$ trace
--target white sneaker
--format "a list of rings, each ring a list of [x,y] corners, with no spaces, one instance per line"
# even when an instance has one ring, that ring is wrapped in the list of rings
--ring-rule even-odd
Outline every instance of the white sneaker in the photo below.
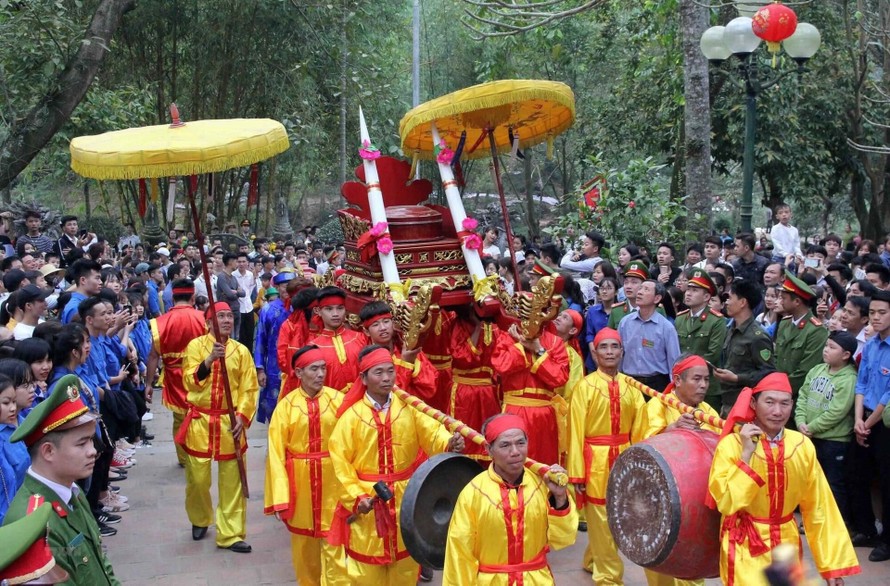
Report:
[[[116,443],[116,447],[124,451],[133,450],[135,446],[124,438],[120,438]]]
[[[149,411],[147,411],[142,417],[142,421],[145,422],[154,420],[153,419],[153,414]]]
[[[129,510],[130,506],[125,502],[112,493],[109,493],[106,497],[100,500],[100,502],[103,506],[103,510],[106,512],[115,513]]]

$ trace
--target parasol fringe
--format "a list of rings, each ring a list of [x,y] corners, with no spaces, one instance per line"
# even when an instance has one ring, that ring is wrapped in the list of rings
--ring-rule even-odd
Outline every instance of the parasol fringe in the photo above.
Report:
[[[233,155],[227,154],[211,160],[188,162],[174,162],[156,165],[139,165],[115,166],[103,165],[95,166],[72,158],[71,167],[76,173],[82,176],[99,180],[118,180],[206,174],[224,171],[236,167],[244,167],[272,157],[285,151],[289,146],[289,141],[286,136],[275,140],[264,146],[253,148],[248,152]]]
[[[532,88],[522,88],[471,98],[462,99],[458,102],[453,102],[449,96],[432,100],[408,112],[400,123],[400,136],[406,136],[415,128],[451,116],[459,116],[464,113],[481,109],[498,107],[504,105],[503,93],[509,93],[511,100],[516,102],[540,99],[552,101],[567,108],[571,114],[568,118],[559,122],[551,131],[555,136],[572,126],[575,116],[574,96],[569,88],[562,89],[534,87]],[[537,144],[529,140],[520,140],[520,148],[527,148]],[[426,159],[434,158],[432,151],[420,151],[420,157]],[[498,149],[499,153],[510,152],[512,145],[500,145]],[[486,151],[474,155],[478,157],[491,155]],[[402,145],[410,148],[416,145]]]

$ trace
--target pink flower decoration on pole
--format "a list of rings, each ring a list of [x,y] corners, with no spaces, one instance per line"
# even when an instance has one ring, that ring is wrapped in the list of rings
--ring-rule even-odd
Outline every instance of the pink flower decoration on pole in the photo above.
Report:
[[[369,140],[365,139],[362,143],[362,147],[359,149],[359,156],[364,160],[374,160],[378,159],[381,155],[380,151]]]
[[[476,230],[478,226],[478,222],[475,218],[467,217],[462,221],[462,226],[464,230],[472,232]]]
[[[384,237],[377,240],[377,250],[382,254],[388,254],[392,252],[394,246],[392,241],[389,237]]]
[[[445,165],[450,165],[454,156],[454,152],[447,145],[446,141],[443,138],[438,145],[437,144],[434,150],[437,163]]]
[[[377,238],[381,237],[387,232],[388,226],[386,222],[379,222],[373,226],[369,231],[371,235]]]
[[[464,238],[464,244],[468,249],[477,250],[477,251],[482,249],[482,239],[476,234],[470,234]]]

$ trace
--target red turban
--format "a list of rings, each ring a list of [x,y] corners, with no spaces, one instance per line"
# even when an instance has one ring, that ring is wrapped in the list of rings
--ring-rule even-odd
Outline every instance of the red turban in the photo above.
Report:
[[[674,366],[671,373],[672,380],[664,390],[664,394],[668,394],[672,392],[675,386],[673,382],[673,378],[691,368],[700,366],[707,367],[708,365],[706,361],[701,357],[697,355],[691,355],[679,361]]]
[[[359,372],[363,374],[375,366],[382,364],[393,362],[393,357],[388,349],[380,347],[362,356],[359,360]],[[352,384],[336,413],[337,419],[341,416],[350,408],[362,399],[366,392],[367,388],[360,375]]]
[[[616,330],[607,327],[600,330],[596,335],[594,339],[594,348],[598,347],[600,343],[606,340],[616,340],[621,344],[622,342],[619,334]]]
[[[485,439],[489,444],[493,444],[500,435],[506,431],[512,429],[518,429],[528,436],[525,422],[519,417],[512,414],[503,414],[492,419],[485,427]]]
[[[750,402],[755,394],[766,391],[774,391],[792,393],[792,389],[787,374],[779,372],[773,372],[764,377],[753,389],[748,387],[743,389],[727,417],[721,437],[731,434],[736,423],[753,421],[755,414]]]
[[[577,329],[580,333],[583,329],[584,323],[584,319],[580,312],[572,309],[567,309],[566,312],[571,318],[573,323],[573,327]]]
[[[324,356],[321,350],[317,348],[312,348],[297,357],[293,364],[293,368],[305,368],[316,362],[325,360]]]
[[[230,306],[227,302],[218,301],[213,304],[212,308],[215,309],[216,314],[223,311],[229,312],[233,312]],[[212,314],[211,311],[211,307],[208,307],[205,313],[205,319],[211,319]]]

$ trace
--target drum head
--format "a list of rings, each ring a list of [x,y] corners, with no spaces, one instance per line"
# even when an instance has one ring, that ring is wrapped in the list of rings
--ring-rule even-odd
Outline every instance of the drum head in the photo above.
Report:
[[[679,532],[680,516],[680,499],[677,487],[667,463],[659,452],[644,442],[630,447],[617,458],[609,476],[606,500],[609,527],[619,550],[635,564],[645,567],[653,567],[664,561],[668,556]]]
[[[407,484],[400,508],[400,524],[403,541],[412,558],[422,565],[441,570],[444,566],[446,538],[451,517],[458,497],[462,489],[484,469],[474,460],[456,453],[443,453],[432,457],[418,467]]]

